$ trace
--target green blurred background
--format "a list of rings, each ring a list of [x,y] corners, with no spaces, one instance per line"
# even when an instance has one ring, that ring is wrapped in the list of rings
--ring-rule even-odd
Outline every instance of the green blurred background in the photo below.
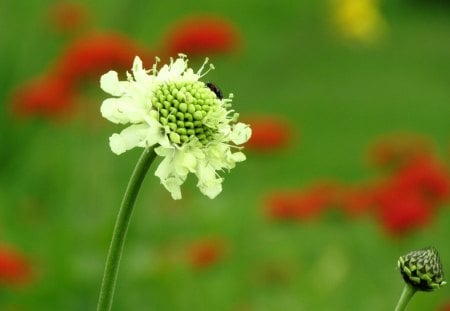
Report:
[[[430,138],[440,157],[449,159],[450,107],[450,5],[419,1],[396,0],[380,2],[379,8],[387,27],[381,39],[371,44],[343,39],[336,34],[330,21],[330,3],[325,1],[117,1],[80,1],[85,6],[95,27],[104,31],[119,32],[148,47],[157,47],[167,30],[181,18],[200,13],[224,16],[241,32],[242,46],[238,53],[211,57],[216,69],[207,76],[225,91],[235,93],[234,107],[243,115],[257,114],[282,116],[289,120],[294,134],[292,143],[283,150],[263,154],[249,151],[247,160],[225,176],[224,191],[214,200],[201,196],[192,177],[182,189],[184,200],[174,202],[153,175],[155,166],[147,177],[137,203],[127,241],[119,278],[113,310],[392,310],[402,290],[403,283],[396,268],[397,257],[411,250],[431,245],[439,248],[445,269],[450,272],[450,213],[444,207],[432,226],[400,239],[394,239],[382,232],[373,219],[368,217],[352,221],[332,212],[314,221],[287,223],[268,220],[263,209],[267,192],[277,189],[301,187],[325,178],[352,184],[379,174],[367,164],[367,148],[380,136],[401,131],[416,133]],[[100,117],[99,106],[106,96],[94,82],[86,84],[81,91],[84,99],[75,116],[56,121],[43,118],[16,118],[8,106],[12,92],[17,86],[44,72],[65,46],[67,38],[52,31],[46,20],[52,2],[7,0],[0,2],[0,99],[3,104],[0,116],[0,243],[13,246],[26,256],[31,264],[32,278],[25,286],[0,286],[0,310],[91,310],[95,308],[107,248],[122,194],[140,151],[135,149],[119,157],[110,152],[107,138],[118,128]],[[193,269],[183,258],[185,245],[206,237],[217,237],[226,243],[226,253],[218,262],[205,269]],[[417,294],[409,310],[435,310],[450,299],[450,286],[430,294]]]

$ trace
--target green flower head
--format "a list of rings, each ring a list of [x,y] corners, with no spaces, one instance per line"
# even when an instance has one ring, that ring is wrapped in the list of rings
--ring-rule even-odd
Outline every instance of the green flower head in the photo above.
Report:
[[[399,258],[398,265],[402,276],[406,283],[412,286],[414,289],[422,291],[431,291],[439,288],[445,285],[443,269],[437,250],[433,247],[428,247],[419,250],[413,251]]]

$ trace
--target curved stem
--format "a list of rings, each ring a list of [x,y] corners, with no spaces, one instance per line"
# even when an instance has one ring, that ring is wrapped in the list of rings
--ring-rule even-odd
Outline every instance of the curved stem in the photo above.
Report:
[[[153,148],[146,148],[139,159],[133,172],[124,195],[119,212],[117,216],[115,225],[107,257],[100,293],[97,309],[99,311],[108,311],[111,309],[115,287],[121,257],[125,240],[135,201],[141,185],[150,166],[156,156]]]
[[[416,291],[413,287],[407,284],[406,283],[402,293],[397,305],[395,309],[395,311],[402,311],[406,309],[406,307]]]

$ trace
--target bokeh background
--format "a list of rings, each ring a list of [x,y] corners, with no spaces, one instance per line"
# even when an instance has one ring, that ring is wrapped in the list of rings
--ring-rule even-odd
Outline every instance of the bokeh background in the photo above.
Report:
[[[174,202],[150,169],[139,197],[126,244],[113,310],[215,310],[238,311],[301,310],[393,310],[404,284],[396,267],[398,257],[410,251],[432,245],[439,249],[445,271],[450,271],[449,159],[450,155],[450,5],[448,1],[403,0],[267,1],[91,1],[65,2],[8,0],[0,2],[0,202],[0,310],[94,310],[107,250],[120,201],[140,149],[116,157],[109,149],[107,137],[121,129],[100,117],[99,106],[107,96],[99,87],[99,76],[112,68],[123,73],[131,67],[133,56],[139,53],[149,69],[156,54],[165,60],[179,52],[187,53],[194,68],[198,68],[208,55],[217,69],[206,76],[226,93],[235,93],[234,104],[242,119],[252,125],[254,134],[245,149],[248,159],[225,176],[224,191],[213,201],[200,194],[192,177],[183,187],[183,200]],[[450,286],[432,293],[418,293],[410,305],[410,310],[450,310]]]

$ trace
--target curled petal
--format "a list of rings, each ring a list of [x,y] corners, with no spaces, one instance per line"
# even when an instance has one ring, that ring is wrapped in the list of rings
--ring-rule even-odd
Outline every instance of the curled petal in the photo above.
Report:
[[[231,155],[231,157],[232,161],[237,162],[241,162],[245,160],[246,160],[246,155],[245,157],[244,153],[240,152],[236,152]]]
[[[133,75],[136,81],[144,86],[149,87],[152,81],[152,76],[148,75],[146,70],[143,68],[143,64],[141,59],[137,56],[136,56],[134,60],[132,69]]]
[[[251,130],[249,126],[243,123],[236,123],[238,124],[234,125],[232,133],[230,134],[230,138],[232,142],[238,145],[242,144],[248,141],[251,136]]]
[[[195,156],[194,155],[190,153],[187,153],[182,155],[181,161],[180,161],[182,166],[189,170],[190,172],[194,172],[197,164],[197,160]]]
[[[143,107],[139,107],[133,104],[133,101],[123,97],[121,98],[109,98],[103,101],[101,108],[101,113],[103,117],[109,120],[114,123],[119,123],[123,124],[130,123],[139,123],[144,121],[145,117],[145,110]]]
[[[100,83],[101,89],[106,92],[114,96],[122,96],[125,92],[124,88],[122,86],[122,82],[119,81],[117,72],[115,71],[109,71],[109,72],[101,76]]]
[[[198,186],[201,192],[207,196],[211,199],[214,199],[222,190],[222,178],[217,178],[213,180],[211,180],[206,184],[198,183]]]
[[[223,179],[216,176],[214,168],[205,163],[201,163],[198,167],[198,169],[196,173],[199,180],[197,184],[201,192],[207,196],[212,199],[216,197],[222,190],[222,183]]]
[[[173,151],[171,156],[167,153],[171,150],[170,149],[159,147],[154,150],[158,155],[165,154],[165,157],[158,167],[155,173],[155,176],[159,177],[161,182],[166,189],[171,193],[172,198],[176,200],[182,198],[181,193],[180,187],[184,182],[186,178],[186,175],[183,176],[174,174],[173,167],[174,169],[173,162]]]
[[[148,132],[148,127],[145,125],[138,124],[140,125],[132,125],[126,128],[119,134],[116,133],[111,136],[109,140],[111,149],[113,152],[119,155],[126,151],[138,146],[143,142],[144,142],[147,136]]]
[[[180,187],[184,182],[184,180],[173,177],[162,182],[166,189],[170,192],[172,197],[174,200],[178,200],[182,198]]]

